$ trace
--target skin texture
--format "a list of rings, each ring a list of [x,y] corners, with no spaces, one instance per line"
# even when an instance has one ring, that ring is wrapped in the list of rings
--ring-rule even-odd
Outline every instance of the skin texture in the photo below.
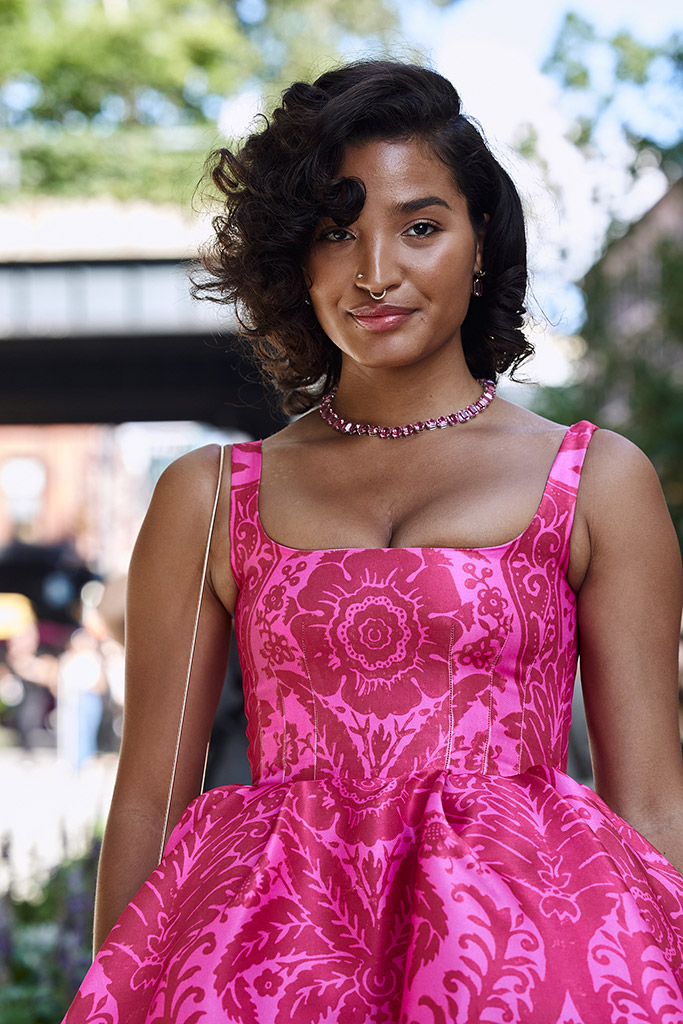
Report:
[[[357,222],[346,230],[321,222],[305,265],[315,315],[342,353],[342,371],[334,408],[344,417],[390,426],[451,412],[477,398],[481,389],[466,369],[459,330],[469,303],[474,272],[485,268],[484,231],[476,231],[447,168],[422,144],[396,141],[349,147],[339,172],[363,179],[368,198]],[[683,871],[683,771],[677,721],[677,657],[683,586],[678,546],[657,478],[647,458],[627,440],[601,429],[590,443],[580,486],[570,550],[569,582],[578,595],[582,674],[597,789],[602,797]],[[398,442],[338,435],[313,411],[264,442],[260,513],[266,532],[283,544],[298,548],[447,546],[476,547],[505,543],[522,532],[534,516],[565,429],[497,397],[487,411],[465,426],[421,434]],[[96,949],[158,859],[201,568],[218,467],[218,448],[209,445],[177,460],[161,477],[137,543],[130,569],[127,620],[127,693],[120,769],[102,853],[96,911]],[[226,458],[169,827],[198,791],[210,728],[223,677],[230,623],[237,595],[229,560],[229,462]],[[371,332],[348,312],[372,302],[368,291],[385,289],[386,301],[412,311],[394,330]],[[433,196],[441,201],[409,212],[405,204]]]

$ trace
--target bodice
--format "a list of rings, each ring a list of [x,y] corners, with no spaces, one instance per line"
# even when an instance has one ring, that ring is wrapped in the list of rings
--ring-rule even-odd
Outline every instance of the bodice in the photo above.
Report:
[[[262,457],[260,442],[233,445],[231,497],[231,563],[239,591],[235,621],[244,684],[250,762],[254,783],[340,776],[391,777],[434,770],[514,776],[537,763],[565,769],[577,655],[576,598],[566,579],[570,537],[582,464],[594,426],[583,421],[568,429],[553,463],[537,512],[525,530],[509,543],[478,549],[420,548],[299,550],[277,543],[266,534],[257,511]]]

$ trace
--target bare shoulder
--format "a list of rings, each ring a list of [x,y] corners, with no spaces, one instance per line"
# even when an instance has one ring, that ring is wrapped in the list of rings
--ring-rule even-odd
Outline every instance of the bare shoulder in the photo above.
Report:
[[[600,428],[595,431],[587,453],[587,462],[599,463],[605,468],[612,466],[619,472],[623,472],[643,470],[648,466],[650,471],[654,472],[651,462],[640,448],[624,436],[608,429]]]
[[[205,509],[208,504],[212,504],[215,496],[221,453],[221,446],[217,444],[208,444],[183,455],[172,462],[161,475],[155,489],[155,500],[159,503],[168,503],[177,509]],[[228,461],[229,450],[226,446],[224,460]]]
[[[590,542],[592,558],[608,552],[618,553],[637,548],[642,552],[649,551],[654,539],[669,550],[673,559],[677,548],[674,530],[660,483],[654,466],[642,450],[626,438],[609,430],[598,429],[589,443],[576,512],[585,522]]]
[[[185,454],[173,461],[160,476],[136,545],[135,564],[158,571],[194,578],[203,561],[219,477],[221,445],[209,444]],[[215,525],[212,534],[208,572],[210,585],[228,610],[232,610],[236,593],[230,570],[229,545],[230,453],[225,446]]]
[[[597,508],[607,504],[613,505],[615,501],[629,503],[661,497],[661,487],[654,467],[649,459],[641,449],[625,437],[607,429],[597,429],[593,436],[587,450],[581,489]]]
[[[186,555],[193,561],[199,557],[198,553],[206,537],[206,527],[210,519],[216,492],[221,446],[212,444],[192,451],[173,461],[162,473],[156,486],[135,548],[153,552],[155,557],[166,549],[173,552],[175,558]]]

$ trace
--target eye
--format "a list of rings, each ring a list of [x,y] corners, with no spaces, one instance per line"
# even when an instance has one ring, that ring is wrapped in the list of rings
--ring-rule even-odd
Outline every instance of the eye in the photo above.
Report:
[[[412,237],[418,237],[420,238],[427,237],[441,230],[438,226],[430,222],[424,221],[418,221],[412,225],[407,229],[406,233]]]
[[[322,230],[318,238],[319,241],[342,242],[349,240],[354,236],[346,229],[338,226],[333,226]]]

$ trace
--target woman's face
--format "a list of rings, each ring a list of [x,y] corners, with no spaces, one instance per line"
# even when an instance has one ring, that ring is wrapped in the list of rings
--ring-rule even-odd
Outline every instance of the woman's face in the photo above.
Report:
[[[304,267],[310,280],[309,296],[321,327],[348,359],[368,368],[412,365],[460,343],[460,328],[468,309],[474,272],[483,269],[481,260],[484,230],[476,231],[469,220],[466,202],[445,165],[426,144],[415,141],[380,141],[348,146],[338,174],[363,180],[368,197],[355,224],[340,229],[329,217],[318,223]],[[374,301],[369,292],[380,294],[386,288],[386,296]]]

